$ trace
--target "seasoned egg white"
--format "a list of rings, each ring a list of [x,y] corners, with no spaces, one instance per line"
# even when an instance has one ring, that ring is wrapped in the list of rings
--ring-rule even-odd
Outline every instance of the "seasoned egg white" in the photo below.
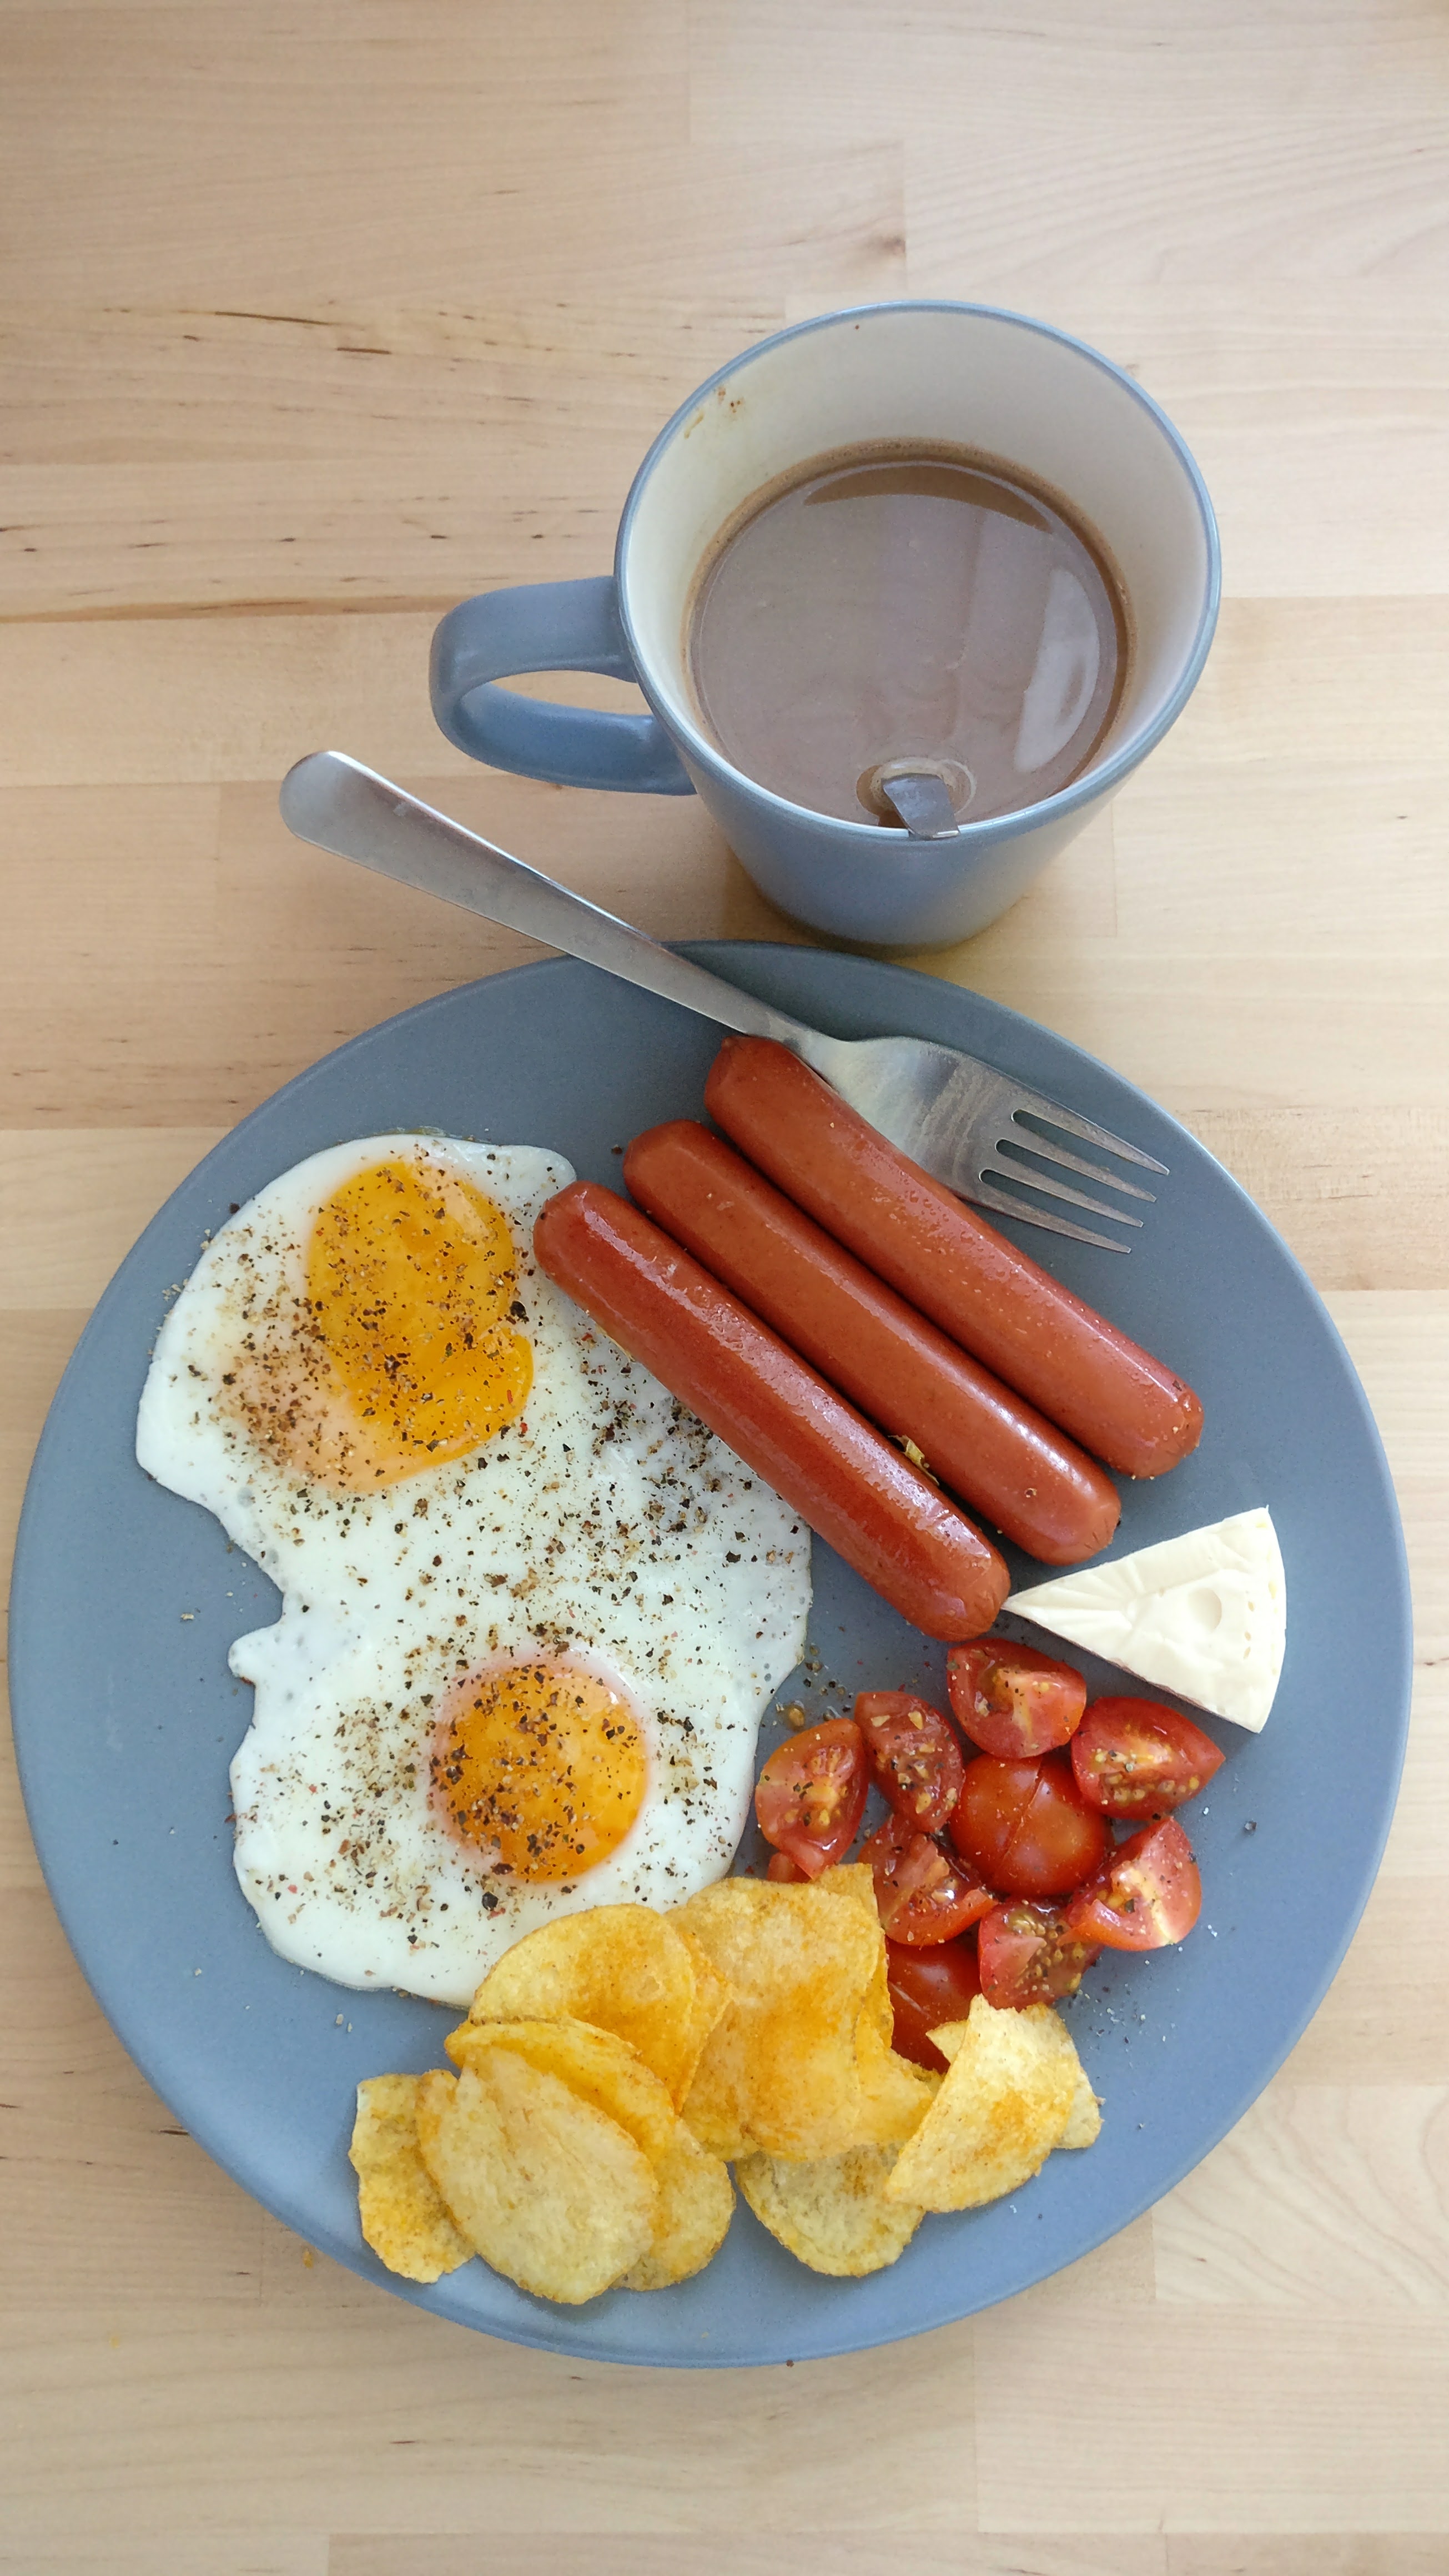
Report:
[[[255,1687],[254,1719],[232,1767],[236,1873],[274,1948],[348,1986],[393,1985],[461,2006],[508,1943],[557,1911],[621,1899],[674,1903],[726,1870],[748,1813],[760,1714],[801,1653],[809,1593],[809,1533],[778,1498],[535,1270],[530,1241],[537,1209],[574,1175],[555,1154],[396,1135],[331,1148],[271,1183],[213,1238],[161,1330],[139,1412],[137,1457],[159,1481],[207,1507],[282,1590],[280,1621],[233,1646],[232,1668]]]

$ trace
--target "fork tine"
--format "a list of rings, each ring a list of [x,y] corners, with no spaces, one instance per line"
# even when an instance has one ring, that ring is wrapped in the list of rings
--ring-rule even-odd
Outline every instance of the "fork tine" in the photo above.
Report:
[[[1165,1176],[1169,1168],[1154,1157],[1116,1137],[1109,1131],[1043,1097],[1021,1089],[1015,1096],[1012,1113],[1013,1118],[1024,1113],[1131,1162]]]
[[[1150,1190],[1119,1176],[1119,1170],[1135,1166],[1135,1179],[1167,1174],[1166,1164],[1082,1115],[1035,1091],[977,1056],[930,1040],[895,1037],[838,1041],[801,1030],[787,1042],[866,1119],[947,1188],[1000,1212],[1113,1250],[1126,1251],[1130,1244],[1045,1213],[1046,1193],[1136,1232],[1141,1220],[1127,1217],[1116,1194],[1145,1207],[1154,1204]],[[1045,1178],[1053,1166],[1106,1190],[1110,1204]],[[1010,1195],[982,1177],[992,1156],[1001,1179],[1015,1185]],[[1105,1170],[1078,1156],[1083,1145],[1109,1158]]]
[[[998,1150],[1009,1145],[1013,1151],[1028,1152],[1120,1191],[1125,1195],[1150,1203],[1155,1203],[1155,1194],[1102,1167],[1071,1153],[1026,1127],[1016,1132],[1013,1118],[1013,1134],[997,1139]]]
[[[1091,1230],[1041,1207],[1029,1208],[1021,1198],[997,1189],[982,1178],[961,1187],[960,1194],[995,1213],[1016,1217],[1037,1227],[1121,1254],[1131,1252],[1131,1244]]]
[[[1126,1211],[1103,1205],[1068,1185],[1055,1181],[1046,1174],[1033,1172],[1026,1167],[989,1158],[980,1167],[982,1175],[993,1174],[1014,1180],[1030,1193],[1039,1192],[1083,1209],[1090,1214],[1109,1218],[1119,1224],[1141,1229],[1142,1219]]]

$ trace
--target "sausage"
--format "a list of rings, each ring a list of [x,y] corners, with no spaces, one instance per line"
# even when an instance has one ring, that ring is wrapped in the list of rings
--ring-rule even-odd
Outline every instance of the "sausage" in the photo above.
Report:
[[[535,1224],[533,1245],[543,1272],[707,1424],[910,1623],[939,1639],[964,1640],[988,1629],[1006,1597],[1011,1577],[997,1552],[936,1488],[718,1281],[633,1206],[597,1184],[576,1181],[546,1203]]]
[[[1196,1446],[1203,1425],[1200,1400],[1181,1379],[1114,1328],[895,1147],[784,1046],[771,1040],[732,1036],[723,1045],[707,1080],[706,1105],[719,1127],[791,1198],[996,1375],[1106,1464],[1132,1477],[1153,1477],[1170,1469]]]
[[[822,1230],[727,1144],[696,1121],[680,1119],[652,1129],[629,1144],[622,1163],[625,1183],[643,1208],[890,1437],[910,1440],[936,1477],[1031,1555],[1049,1564],[1074,1564],[1101,1551],[1118,1525],[1120,1498],[1105,1472]]]

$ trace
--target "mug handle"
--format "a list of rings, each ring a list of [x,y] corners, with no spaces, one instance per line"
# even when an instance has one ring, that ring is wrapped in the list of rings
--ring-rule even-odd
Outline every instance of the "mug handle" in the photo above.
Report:
[[[571,708],[533,699],[494,684],[504,676],[558,669],[588,671],[631,680],[638,677],[619,615],[615,579],[604,577],[504,588],[472,598],[450,611],[435,630],[431,652],[430,697],[438,726],[459,749],[500,769],[574,786],[680,794],[694,791],[667,731],[654,715]]]

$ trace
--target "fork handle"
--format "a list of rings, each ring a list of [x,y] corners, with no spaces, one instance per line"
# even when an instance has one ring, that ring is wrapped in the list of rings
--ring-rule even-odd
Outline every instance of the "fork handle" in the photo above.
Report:
[[[431,808],[346,755],[326,750],[304,757],[285,775],[278,798],[283,819],[296,836],[543,942],[738,1032],[777,1039],[810,1062],[832,1042],[671,950]]]

